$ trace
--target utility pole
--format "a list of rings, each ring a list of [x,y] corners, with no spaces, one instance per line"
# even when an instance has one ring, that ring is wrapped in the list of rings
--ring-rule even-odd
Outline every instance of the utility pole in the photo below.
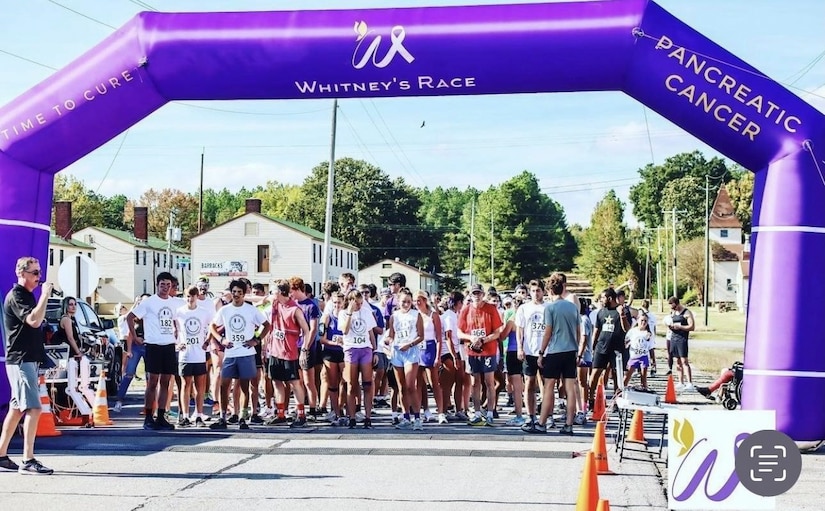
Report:
[[[704,305],[704,326],[707,327],[709,319],[708,317],[709,311],[708,312],[709,289],[710,257],[709,224],[710,213],[709,208],[709,174],[706,174],[705,197],[705,221],[705,256],[704,279],[704,295],[703,299]]]
[[[175,214],[175,210],[171,209],[169,213],[169,222],[167,232],[167,248],[168,268],[170,272],[174,274],[174,266],[172,260],[172,245],[175,235],[174,228]]]
[[[675,296],[678,298],[677,269],[677,238],[676,223],[677,221],[676,216],[677,212],[676,208],[672,208],[672,223],[673,245],[673,278],[674,292],[673,296]]]
[[[490,248],[491,252],[490,254],[491,274],[491,285],[495,288],[495,277],[494,268],[495,270],[494,261],[494,230],[493,209],[491,204],[490,214],[491,216],[491,222],[490,226],[491,228],[490,232],[491,236],[491,244]]]
[[[644,283],[643,299],[648,299],[648,289],[649,279],[650,269],[649,271],[650,263],[650,241],[648,232],[644,231],[643,233],[646,251]]]
[[[329,271],[331,248],[331,235],[333,208],[334,171],[337,122],[337,99],[334,99],[332,113],[330,156],[328,170],[326,205],[325,218],[324,246],[322,260],[322,271],[321,282],[323,283],[329,279]]]
[[[204,166],[205,146],[202,150],[200,167],[199,190],[198,213],[198,234],[202,233],[203,227],[203,188]]]
[[[470,238],[469,257],[470,261],[469,274],[469,285],[472,286],[473,284],[473,273],[474,251],[474,230],[475,208],[475,196],[473,196],[471,206],[471,225]]]
[[[662,246],[660,232],[660,228],[657,228],[657,239],[658,253],[656,266],[657,268],[657,295],[660,309],[660,313],[663,312],[663,294],[661,274]]]
[[[668,219],[666,213],[663,218],[664,220],[664,240],[663,244],[664,248],[664,273],[665,273],[663,282],[664,286],[664,300],[668,299],[671,295],[669,291],[670,280],[669,279],[669,264],[670,266],[668,235],[669,230],[668,227]]]

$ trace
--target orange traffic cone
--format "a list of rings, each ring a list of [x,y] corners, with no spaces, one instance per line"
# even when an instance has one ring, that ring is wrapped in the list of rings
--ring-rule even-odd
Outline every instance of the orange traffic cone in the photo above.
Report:
[[[94,406],[93,407],[93,419],[94,425],[112,425],[113,423],[110,419],[108,411],[108,401],[106,389],[106,371],[102,369],[97,386]]]
[[[593,452],[589,452],[587,455],[580,485],[578,497],[576,503],[576,511],[596,511],[599,499],[599,491],[595,456]]]
[[[56,421],[51,408],[51,402],[47,392],[44,375],[40,375],[39,380],[39,394],[41,406],[41,413],[38,420],[36,433],[36,437],[51,437],[60,436],[62,433],[56,429]]]
[[[629,435],[625,441],[646,445],[647,445],[644,435],[644,415],[642,410],[636,410],[631,423]]]
[[[597,473],[600,475],[614,475],[616,474],[609,469],[605,435],[605,421],[596,422],[596,429],[594,435],[591,452],[594,453],[596,464]]]
[[[675,388],[673,377],[672,373],[668,378],[665,397],[665,403],[670,404],[677,404]]]
[[[609,501],[604,499],[599,499],[596,509],[596,511],[610,511],[610,508]]]
[[[591,421],[602,421],[606,419],[606,403],[603,383],[600,381],[597,387],[593,410],[591,410]]]

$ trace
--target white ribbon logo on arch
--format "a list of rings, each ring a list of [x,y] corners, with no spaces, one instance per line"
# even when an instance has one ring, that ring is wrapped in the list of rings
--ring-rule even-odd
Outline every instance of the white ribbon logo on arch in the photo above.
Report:
[[[378,51],[382,41],[382,35],[375,35],[372,39],[365,52],[361,52],[362,45],[367,40],[367,36],[371,36],[375,31],[369,29],[365,21],[357,21],[354,25],[354,29],[357,35],[357,45],[353,54],[352,63],[355,69],[363,69],[370,61],[376,68],[383,68],[389,65],[397,54],[411,64],[416,58],[404,47],[403,42],[406,36],[404,27],[398,25],[393,27],[390,31],[390,38],[391,44],[388,51],[381,60],[378,60]]]

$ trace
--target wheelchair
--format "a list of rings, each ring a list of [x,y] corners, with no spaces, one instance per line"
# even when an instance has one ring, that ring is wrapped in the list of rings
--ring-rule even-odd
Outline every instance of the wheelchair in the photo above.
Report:
[[[741,403],[741,394],[743,379],[744,367],[742,362],[735,362],[731,368],[734,374],[733,379],[720,388],[720,396],[723,407],[728,410],[735,410]]]

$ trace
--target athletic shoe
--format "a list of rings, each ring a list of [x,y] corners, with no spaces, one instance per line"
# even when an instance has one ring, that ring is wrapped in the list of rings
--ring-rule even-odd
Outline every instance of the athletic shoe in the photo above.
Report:
[[[239,421],[239,429],[242,430],[249,430],[250,428],[246,421],[247,420],[241,419]]]
[[[470,419],[464,411],[457,411],[455,415],[456,418],[461,421],[467,421]]]
[[[580,411],[575,414],[574,423],[576,425],[585,425],[587,422],[586,415],[584,412]]]
[[[536,422],[529,432],[531,433],[540,434],[546,434],[547,430],[547,429],[546,425],[543,425]]]
[[[200,428],[204,428],[207,426],[201,417],[197,417],[194,423],[195,427]]]
[[[399,423],[395,425],[395,428],[401,430],[408,430],[412,429],[413,425],[408,419],[404,418]]]
[[[215,402],[211,397],[207,396],[204,400],[204,405],[209,406],[214,406],[215,404]]]
[[[426,422],[432,422],[433,418],[433,416],[430,410],[429,409],[425,409],[423,415],[423,421]]]
[[[263,424],[264,422],[263,418],[259,415],[258,414],[254,414],[249,418],[249,423],[259,425]]]
[[[239,424],[240,419],[238,415],[236,414],[234,414],[228,418],[227,421],[228,424]]]
[[[122,409],[122,402],[120,401],[116,401],[112,409],[114,411],[112,412],[121,413]]]
[[[485,425],[490,427],[494,426],[493,422],[494,418],[489,416],[485,418]]]
[[[497,409],[494,409],[493,412],[493,417],[494,419],[498,419],[499,418],[499,414]]]
[[[656,370],[655,368],[651,368],[650,375],[651,377],[655,377],[656,375]]]
[[[565,425],[561,428],[560,433],[561,435],[572,436],[574,435],[573,429],[573,425]]]
[[[146,417],[144,420],[143,427],[144,430],[151,430],[155,431],[159,429],[159,428],[155,420],[150,417]]]
[[[469,422],[468,420],[468,425],[477,427],[480,426],[485,426],[487,422],[485,418],[484,418],[479,415],[480,416],[474,416]]]
[[[422,420],[419,416],[419,418],[415,418],[413,424],[413,428],[411,429],[419,431],[423,430],[423,425]]]
[[[175,429],[175,426],[168,422],[165,417],[161,417],[155,420],[156,429],[161,430],[168,430],[170,431]]]
[[[194,398],[190,398],[189,407],[193,407],[197,405],[196,404]]]
[[[335,413],[331,411],[330,412],[323,416],[323,420],[331,423],[336,421],[337,417]]]
[[[523,432],[528,433],[536,433],[536,423],[534,422],[525,422],[520,428]]]
[[[350,429],[354,429],[356,425],[356,418],[349,418],[348,423],[348,428]]]
[[[228,429],[227,423],[225,419],[222,418],[217,421],[209,426],[209,429],[214,430],[224,430]]]
[[[361,411],[357,411],[355,415],[355,419],[356,421],[361,422],[366,418],[365,414]]]
[[[294,429],[299,428],[303,428],[307,427],[307,423],[306,418],[298,418],[289,425],[289,428]]]
[[[345,417],[341,417],[337,419],[337,425],[340,426],[349,426],[349,418]]]
[[[371,419],[367,418],[363,423],[362,428],[365,429],[373,429],[372,422],[371,424]]]
[[[438,424],[445,424],[448,422],[446,417],[444,413],[440,413],[438,414],[438,418],[437,420]]]
[[[178,427],[187,427],[191,426],[191,422],[188,418],[184,417],[182,417],[178,419],[177,424]]]
[[[668,376],[672,375],[672,370],[669,369],[666,374],[666,376]]]
[[[525,424],[526,422],[525,418],[522,416],[515,416],[508,420],[505,424],[505,425],[510,426],[519,426],[519,427]]]
[[[3,456],[0,460],[0,469],[10,471],[17,471],[20,467],[15,463],[7,456]]]
[[[33,458],[23,462],[23,464],[19,466],[18,473],[22,474],[43,475],[49,475],[53,474],[54,470],[46,467],[41,464],[38,460]]]
[[[397,425],[400,423],[401,419],[399,416],[394,416],[392,419],[392,423],[393,425]]]
[[[556,423],[554,419],[555,418],[549,418],[549,420],[547,424],[546,425],[546,429],[555,429],[556,427]]]
[[[285,417],[280,417],[276,416],[271,418],[264,423],[267,425],[276,425],[287,424],[289,420]]]
[[[695,388],[692,382],[689,382],[683,385],[683,391],[691,391],[695,389]]]
[[[696,387],[697,392],[703,396],[710,400],[715,400],[713,396],[712,397],[712,393],[708,387]]]

